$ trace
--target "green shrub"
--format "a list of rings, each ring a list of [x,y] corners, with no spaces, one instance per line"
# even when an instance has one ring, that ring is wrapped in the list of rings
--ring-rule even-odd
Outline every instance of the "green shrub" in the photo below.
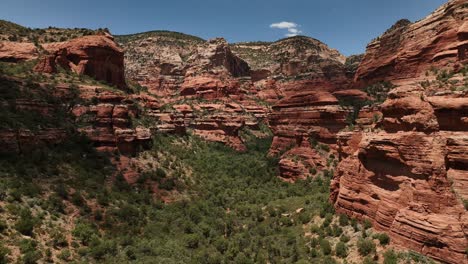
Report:
[[[340,226],[347,226],[349,223],[349,219],[347,215],[345,214],[340,214],[339,217],[339,222]]]
[[[342,236],[341,234],[340,240],[341,242],[346,243],[350,241],[350,237],[343,234]]]
[[[388,245],[390,242],[390,238],[386,233],[382,233],[378,235],[377,237],[378,241],[379,239],[380,245]]]
[[[338,263],[335,259],[330,256],[325,256],[321,262],[319,263],[324,264],[336,264]]]
[[[362,223],[364,230],[366,230],[372,227],[372,223],[369,219],[365,219]]]
[[[312,224],[311,227],[311,232],[315,234],[319,234],[321,230],[321,228],[316,224]]]
[[[62,250],[60,253],[59,253],[57,257],[62,260],[66,260],[64,261],[70,260],[71,256],[71,252],[67,249]]]
[[[90,242],[93,236],[93,235],[97,234],[97,230],[91,224],[83,222],[80,222],[76,223],[75,227],[72,231],[72,235],[81,242],[86,245]]]
[[[56,229],[52,231],[50,235],[52,240],[52,245],[56,248],[60,248],[68,246],[68,243],[63,230],[58,230]]]
[[[42,255],[37,249],[37,242],[34,240],[28,239],[24,239],[20,241],[19,246],[20,251],[23,255],[22,257],[22,261],[23,263],[32,264],[37,263],[37,262],[42,256]]]
[[[99,260],[104,258],[107,255],[113,255],[117,253],[117,246],[115,242],[111,240],[101,240],[94,238],[90,244],[89,250],[89,254],[94,258]]]
[[[377,261],[374,260],[370,257],[365,257],[363,261],[363,264],[377,264]]]
[[[35,264],[42,258],[42,254],[38,251],[32,251],[24,254],[21,259],[24,264]]]
[[[314,167],[312,167],[312,169],[311,167],[309,171],[311,175],[316,175],[317,173],[317,169]]]
[[[301,214],[300,212],[298,219],[300,223],[305,224],[311,221],[311,214],[306,212],[302,212]]]
[[[353,228],[355,232],[359,231],[358,223],[356,219],[354,218],[352,218],[351,221],[351,225]]]
[[[320,212],[320,217],[322,218],[326,216],[328,214],[332,214],[334,213],[334,209],[333,205],[327,202],[323,203],[325,204],[322,204]]]
[[[322,239],[320,242],[320,247],[322,251],[323,254],[326,255],[330,255],[332,251],[332,249],[329,241],[325,239]]]
[[[0,220],[0,234],[4,232],[6,229],[7,231],[8,226],[6,222],[4,220]]]
[[[152,179],[154,180],[159,179],[166,178],[167,174],[165,170],[161,168],[158,167],[156,170],[155,175],[156,175],[156,179]]]
[[[333,218],[332,214],[327,214],[322,224],[322,228],[324,228],[330,226],[331,223]]]
[[[374,253],[376,249],[376,245],[375,244],[372,240],[368,239],[364,239],[360,238],[357,243],[358,251],[360,255],[365,256],[370,255],[368,254]]]
[[[332,229],[332,235],[336,237],[338,237],[342,235],[343,231],[343,229],[335,224],[333,224]]]
[[[437,80],[445,83],[449,80],[447,79],[449,79],[453,77],[453,73],[450,72],[446,70],[442,70],[437,76]]]
[[[15,229],[22,234],[28,236],[32,236],[33,234],[33,230],[35,225],[35,221],[33,217],[32,216],[30,211],[25,209],[21,211],[19,220],[17,221],[15,225]]]
[[[320,144],[319,143],[318,148],[326,152],[329,152],[330,150],[330,149],[329,145],[324,144]]]
[[[315,258],[318,257],[319,253],[317,250],[318,249],[313,248],[310,250],[310,254],[309,254],[311,258]]]
[[[169,191],[174,189],[175,187],[175,183],[174,179],[170,178],[162,180],[160,184],[159,183],[159,188],[164,190],[168,190]]]
[[[388,250],[383,254],[384,258],[383,264],[398,264],[398,257],[396,253],[392,250]]]
[[[85,201],[82,196],[80,192],[78,191],[77,191],[73,193],[71,197],[71,202],[75,205],[79,207],[82,207],[85,203]]]
[[[335,247],[335,252],[336,256],[343,258],[345,258],[346,257],[348,253],[347,250],[347,246],[341,241],[337,243]]]
[[[200,237],[196,234],[188,234],[190,235],[186,235],[185,240],[185,244],[187,248],[195,249],[198,248],[200,241]]]
[[[47,199],[45,204],[44,204],[46,208],[44,208],[53,212],[64,213],[64,205],[62,201],[63,198],[56,194],[51,194]]]
[[[10,250],[2,245],[0,241],[0,264],[5,264],[9,263],[9,260],[8,255],[10,254]]]

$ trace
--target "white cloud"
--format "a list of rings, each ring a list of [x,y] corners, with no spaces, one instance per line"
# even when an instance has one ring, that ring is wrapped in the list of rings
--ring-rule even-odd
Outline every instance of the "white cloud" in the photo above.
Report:
[[[285,29],[296,28],[298,25],[295,23],[291,22],[287,22],[283,21],[284,22],[274,23],[269,26],[272,28]]]
[[[283,21],[282,22],[274,23],[273,22],[270,26],[270,28],[283,29],[287,29],[288,32],[284,35],[287,37],[291,37],[303,33],[297,28],[301,26],[293,22],[289,22]]]

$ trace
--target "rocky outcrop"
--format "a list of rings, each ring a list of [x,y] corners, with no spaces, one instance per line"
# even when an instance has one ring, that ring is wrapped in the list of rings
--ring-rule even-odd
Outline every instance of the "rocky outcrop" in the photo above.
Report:
[[[148,110],[147,115],[154,119],[154,129],[162,132],[184,134],[189,131],[193,134],[201,137],[208,141],[223,143],[239,151],[246,150],[241,134],[241,130],[248,129],[258,136],[266,136],[260,130],[259,123],[265,119],[268,108],[252,105],[252,101],[244,101],[240,104],[227,101],[227,102],[206,103],[194,101],[190,104],[174,104],[168,109],[161,109],[161,107],[156,107]]]
[[[308,138],[304,138],[298,145],[285,152],[281,157],[279,163],[279,177],[283,180],[289,182],[294,182],[300,179],[303,180],[309,177],[313,177],[317,175],[319,171],[321,171],[329,167],[330,163],[327,164],[327,158],[328,154],[315,148],[310,143]]]
[[[5,41],[0,43],[0,61],[9,62],[17,62],[35,59],[38,55],[38,51],[36,47],[33,43],[25,43]]]
[[[227,72],[230,76],[237,77],[250,76],[250,67],[245,61],[233,54],[226,40],[222,38],[217,38],[208,41],[203,44],[198,46],[196,51],[192,56],[188,58],[188,65],[187,75],[190,76],[196,75],[210,71],[213,72]]]
[[[448,263],[460,263],[466,260],[465,250],[468,245],[467,232],[468,214],[462,203],[467,196],[467,182],[466,177],[468,169],[466,122],[468,97],[462,94],[443,94],[429,96],[416,84],[396,88],[390,92],[389,97],[381,106],[383,117],[381,124],[383,130],[379,132],[344,132],[338,134],[338,147],[340,162],[337,167],[331,188],[331,200],[335,205],[337,212],[372,221],[377,229],[388,232],[395,243]]]
[[[153,129],[164,132],[183,134],[189,132],[210,141],[223,143],[237,150],[242,151],[246,149],[240,135],[242,130],[248,128],[258,131],[258,123],[265,118],[269,108],[257,104],[255,94],[247,95],[251,87],[249,79],[250,67],[245,61],[234,55],[226,41],[221,38],[206,41],[190,36],[178,33],[156,32],[151,32],[127,39],[126,35],[119,37],[122,44],[129,53],[126,57],[126,63],[129,67],[126,74],[134,81],[146,86],[149,94],[164,96],[160,102],[151,104],[145,103],[147,110],[147,115],[154,120]],[[148,63],[146,59],[152,58],[152,62]]]
[[[297,82],[295,83],[289,83],[283,90],[287,97],[278,101],[273,107],[273,111],[269,116],[269,123],[274,135],[273,143],[270,150],[270,154],[275,154],[290,147],[295,146],[306,137],[313,137],[322,142],[332,144],[336,141],[335,134],[346,126],[345,119],[348,112],[341,108],[336,97],[326,90],[318,90],[320,86],[316,86],[313,84],[309,86],[310,82]],[[287,86],[293,88],[288,90]]]
[[[49,55],[42,57],[34,69],[37,72],[51,73],[56,72],[58,66],[76,73],[90,76],[94,78],[116,86],[122,89],[126,87],[124,72],[124,61],[123,52],[116,44],[113,40],[112,36],[106,34],[104,35],[99,35],[85,36],[61,43],[44,44],[43,46]]]
[[[154,31],[139,34],[116,37],[117,41],[123,48],[125,52],[125,73],[128,80],[136,82],[142,86],[147,87],[149,92],[161,96],[166,96],[171,95],[177,92],[184,80],[188,58],[197,52],[197,47],[206,41],[197,37],[175,32],[161,31]]]
[[[294,77],[304,79],[328,79],[335,83],[346,83],[347,79],[345,75],[346,71],[344,67],[345,57],[336,50],[330,48],[323,43],[315,39],[303,36],[297,36],[280,40],[272,43],[264,42],[242,43],[233,44],[232,47],[234,53],[249,63],[252,69],[252,81],[259,81],[270,77],[283,78]]]
[[[412,24],[407,20],[399,21],[389,30],[369,44],[365,55],[355,76],[356,85],[360,86],[383,80],[409,79],[419,77],[431,68],[438,68],[452,66],[465,61],[468,43],[468,38],[466,21],[468,11],[465,0],[452,0],[447,3],[425,18]]]
[[[390,98],[382,104],[381,108],[384,116],[383,121],[383,126],[385,130],[390,132],[418,130],[419,131],[430,132],[439,130],[439,125],[434,114],[434,110],[429,102],[423,98],[424,91],[422,88],[415,86],[402,86],[391,91],[388,96]]]
[[[376,109],[363,109],[359,115],[357,123],[361,129],[357,131],[339,133],[337,143],[339,161],[331,186],[330,200],[335,206],[337,212],[372,221],[376,229],[388,232],[394,244],[420,252],[445,263],[464,263],[468,261],[466,257],[468,216],[464,203],[467,198],[468,175],[467,142],[468,97],[466,91],[458,89],[463,76],[455,73],[466,64],[466,47],[468,39],[466,33],[466,19],[468,15],[466,1],[452,0],[422,20],[414,23],[404,20],[398,22],[380,37],[370,43],[355,76],[355,86],[360,87],[383,80],[390,81],[398,86],[389,92],[386,101]],[[449,70],[446,79],[434,77],[430,71],[443,67]],[[375,115],[373,124],[369,126],[370,115]]]
[[[151,140],[151,135],[150,130],[142,127],[134,126],[132,119],[137,118],[140,113],[134,102],[130,100],[126,95],[110,91],[99,87],[87,86],[79,86],[83,99],[88,100],[94,97],[94,103],[86,105],[75,105],[72,112],[79,122],[86,124],[78,130],[88,136],[98,150],[109,152],[114,152],[118,151],[121,155],[131,156],[135,155],[140,149],[149,147]],[[67,86],[61,88],[67,90]]]
[[[181,88],[180,95],[186,97],[193,97],[207,99],[220,99],[229,97],[230,95],[239,94],[239,90],[240,86],[239,82],[234,79],[230,78],[226,78],[207,75],[209,76],[203,76],[189,77],[185,79],[184,83],[182,83]]]
[[[200,94],[205,94],[206,90],[217,92],[231,86],[230,82],[234,82],[233,78],[249,76],[250,69],[247,63],[232,53],[229,46],[225,40],[221,38],[214,39],[207,41],[191,36],[173,32],[169,34],[165,32],[151,32],[146,34],[144,33],[134,37],[122,36],[118,38],[125,50],[126,70],[126,75],[130,80],[148,88],[150,93],[162,96],[175,95],[182,91],[182,96]]]
[[[465,228],[467,219],[466,211],[456,193],[452,192],[449,177],[458,183],[456,189],[460,189],[466,185],[458,173],[450,172],[450,164],[445,163],[446,153],[449,148],[448,137],[461,137],[461,134],[447,134],[440,132],[429,135],[419,132],[408,132],[390,133],[383,132],[379,133],[362,133],[362,139],[358,147],[342,146],[353,149],[353,153],[341,154],[343,158],[336,169],[335,177],[332,184],[332,200],[335,205],[337,212],[348,214],[355,217],[373,220],[375,228],[388,232],[395,243],[430,256],[436,259],[452,263],[459,263],[466,260],[465,251],[467,244],[466,232]]]
[[[281,142],[291,141],[299,135],[319,134],[327,143],[332,143],[336,132],[345,126],[344,120],[347,111],[341,110],[335,97],[331,92],[342,91],[339,96],[352,97],[367,96],[359,91],[345,93],[349,81],[344,64],[346,58],[335,50],[329,48],[320,41],[306,37],[296,37],[262,45],[258,49],[251,43],[230,45],[222,38],[206,41],[190,36],[172,32],[150,32],[132,36],[120,36],[119,41],[126,49],[127,76],[132,80],[147,87],[150,94],[164,96],[163,104],[172,105],[191,100],[193,112],[181,114],[170,110],[151,109],[151,114],[158,116],[158,130],[180,132],[189,128],[195,133],[212,141],[224,142],[240,150],[244,149],[237,132],[252,124],[258,123],[270,109],[264,105],[277,104],[269,121],[275,134],[273,149],[280,149]],[[216,107],[216,115],[206,114],[212,110],[205,109],[204,119],[196,108],[203,107],[198,100],[210,100],[215,105],[225,105],[225,108]],[[236,115],[241,117],[232,116],[228,104],[238,104],[242,106]],[[308,109],[309,116],[299,114],[304,109]],[[289,128],[297,126],[301,132],[296,133]],[[259,59],[265,59],[266,63],[258,64]],[[247,115],[253,115],[255,122]],[[239,114],[242,110],[249,114]],[[237,123],[234,127],[227,123]],[[315,120],[308,120],[312,115]],[[315,96],[321,97],[317,99],[311,99]],[[309,123],[297,125],[302,122]]]
[[[16,154],[25,153],[34,149],[46,146],[55,145],[63,142],[69,136],[66,129],[60,128],[50,128],[46,129],[42,129],[34,131],[26,129],[0,129],[0,143],[2,147],[0,150],[0,153],[5,154],[18,153]]]

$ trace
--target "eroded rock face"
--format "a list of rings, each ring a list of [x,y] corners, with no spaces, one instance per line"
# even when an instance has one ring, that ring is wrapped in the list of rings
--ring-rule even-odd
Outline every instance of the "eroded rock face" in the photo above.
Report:
[[[94,98],[94,104],[86,105],[77,105],[71,110],[75,117],[86,125],[78,130],[89,137],[99,151],[114,152],[118,151],[121,155],[131,156],[135,155],[140,149],[149,147],[151,140],[151,134],[149,129],[141,127],[134,127],[132,123],[132,118],[138,117],[139,113],[138,109],[134,103],[126,95],[119,93],[107,91],[99,87],[87,86],[80,86],[81,94],[84,99]],[[69,89],[66,86],[62,89]]]
[[[271,43],[241,43],[233,44],[232,48],[235,54],[247,61],[252,69],[252,80],[256,82],[273,76],[282,78],[293,77],[300,77],[304,79],[332,79],[333,83],[346,82],[344,65],[346,58],[336,50],[330,48],[325,44],[315,39],[302,36],[297,36],[284,39]]]
[[[462,199],[466,199],[467,175],[468,168],[466,123],[468,99],[466,94],[441,92],[431,96],[425,96],[431,91],[426,91],[416,84],[397,87],[391,91],[388,98],[380,107],[383,115],[380,132],[343,132],[338,134],[338,148],[340,160],[331,187],[331,200],[335,205],[337,212],[344,213],[360,218],[372,220],[377,229],[388,232],[395,243],[448,263],[459,263],[467,260],[464,251],[468,245],[466,234],[468,216]]]
[[[347,112],[341,110],[333,92],[346,90],[349,81],[344,64],[345,57],[319,41],[308,37],[295,37],[268,44],[267,51],[262,48],[258,49],[252,44],[246,44],[257,58],[267,58],[265,63],[261,65],[241,51],[243,44],[230,45],[222,38],[206,41],[178,33],[151,32],[127,38],[123,36],[118,39],[128,52],[126,56],[127,74],[132,80],[147,86],[149,93],[164,96],[164,104],[173,106],[189,100],[211,100],[217,110],[206,109],[198,101],[191,104],[193,112],[180,114],[176,112],[151,108],[150,112],[162,123],[157,126],[162,131],[180,132],[189,129],[209,140],[223,142],[240,150],[245,149],[237,133],[242,129],[257,124],[265,118],[270,110],[268,104],[276,104],[269,122],[273,129],[275,136],[273,149],[280,149],[281,141],[290,141],[299,135],[304,136],[310,133],[320,134],[327,141],[332,142],[336,132],[345,126],[344,116]],[[300,133],[287,130],[305,120],[309,123],[299,125]],[[230,105],[241,105],[236,116],[232,116]],[[346,94],[342,92],[339,96],[364,96],[357,91]],[[309,116],[299,114],[304,109],[310,112]],[[292,124],[281,127],[283,123],[288,123],[292,120]],[[216,111],[216,116],[205,112]],[[312,114],[316,120],[308,121]],[[329,118],[339,120],[334,123]],[[206,114],[201,114],[198,107]]]
[[[65,129],[61,128],[50,128],[46,129],[42,129],[35,131],[24,129],[12,130],[14,129],[0,129],[0,144],[2,147],[0,153],[8,154],[15,153],[24,153],[29,151],[35,148],[43,147],[49,145],[55,145],[63,142],[68,137],[68,133]]]
[[[468,38],[466,21],[468,17],[468,9],[465,7],[466,1],[462,0],[452,0],[438,9],[433,13],[420,21],[412,23],[406,20],[399,21],[390,29],[381,36],[370,43],[367,47],[366,53],[355,76],[355,80],[358,86],[360,86],[382,80],[386,80],[409,79],[419,77],[432,67],[439,67],[452,66],[467,59],[467,52]]]
[[[206,75],[206,76],[187,77],[181,87],[180,95],[186,97],[193,97],[207,99],[220,99],[228,97],[231,95],[239,94],[240,83],[234,79],[228,77],[226,78],[215,76]]]
[[[239,151],[245,151],[246,148],[240,134],[241,130],[248,128],[252,130],[252,133],[257,133],[257,136],[266,136],[259,130],[259,123],[266,118],[266,114],[268,110],[266,107],[260,107],[247,100],[239,104],[228,101],[212,103],[194,102],[190,105],[186,104],[175,104],[169,109],[162,109],[156,106],[152,109],[149,109],[147,114],[154,119],[155,129],[162,132],[170,133],[185,134],[189,130],[194,134],[203,138],[208,141],[223,143]]]
[[[420,252],[433,258],[448,263],[463,263],[468,262],[465,251],[468,245],[467,234],[468,215],[463,203],[467,196],[468,177],[467,142],[468,96],[465,91],[456,89],[460,82],[460,76],[441,81],[426,73],[432,67],[438,68],[443,67],[455,73],[466,64],[466,21],[468,14],[465,1],[452,0],[421,21],[414,23],[404,20],[398,22],[382,36],[370,43],[356,74],[354,86],[358,87],[384,80],[392,82],[398,86],[390,91],[386,101],[376,109],[365,109],[359,114],[358,123],[362,129],[352,132],[342,132],[338,134],[337,146],[339,161],[331,186],[330,200],[335,206],[337,212],[372,221],[376,229],[387,232],[392,237],[392,243]],[[368,126],[366,121],[372,112],[377,115],[378,125]]]
[[[300,141],[296,147],[294,147],[284,153],[281,157],[279,164],[279,168],[280,178],[288,182],[294,182],[300,179],[304,179],[316,176],[318,172],[323,170],[327,168],[329,164],[327,164],[327,153],[322,153],[311,145],[307,137]]]
[[[459,132],[436,132],[429,135],[422,132],[407,131],[395,133],[362,133],[359,145],[352,143],[352,137],[340,150],[342,159],[337,168],[332,184],[331,199],[339,213],[345,213],[355,217],[372,220],[375,228],[388,232],[393,242],[410,249],[415,250],[439,260],[454,263],[467,260],[464,251],[467,245],[466,233],[467,213],[457,195],[466,195],[466,193],[456,194],[467,184],[463,179],[464,171],[460,172],[452,167],[451,163],[446,161],[447,155],[454,147],[450,145],[450,138],[459,138],[466,135]],[[455,183],[455,194],[451,189],[450,177]],[[340,134],[339,137],[347,137],[347,134]]]
[[[273,142],[270,150],[270,154],[275,154],[289,147],[295,146],[305,137],[313,137],[322,142],[332,144],[336,141],[335,134],[346,126],[345,118],[348,112],[340,107],[336,97],[326,90],[321,90],[315,85],[308,86],[308,82],[298,82],[296,83],[289,83],[287,87],[294,87],[294,90],[284,89],[284,93],[290,96],[280,100],[273,106],[273,110],[269,117],[269,123],[274,135]]]
[[[40,59],[34,70],[38,72],[52,73],[57,71],[57,67],[59,66],[65,69],[70,70],[78,74],[83,74],[116,86],[122,89],[126,87],[124,72],[124,61],[123,52],[116,44],[110,35],[94,35],[92,36],[85,36],[61,43],[44,44],[43,47],[50,54]]]
[[[171,35],[167,35],[163,32],[156,32],[152,34],[137,36],[126,41],[125,37],[119,37],[120,41],[126,52],[125,58],[126,62],[126,74],[129,79],[146,87],[153,94],[162,96],[175,95],[182,91],[183,96],[197,94],[200,89],[204,95],[203,90],[220,91],[230,85],[234,78],[249,76],[250,68],[246,62],[233,54],[227,42],[221,38],[214,39],[207,41],[191,36],[173,32],[178,38]]]
[[[37,49],[33,43],[26,43],[14,42],[4,41],[0,43],[0,61],[11,62],[16,62],[30,60],[37,58],[38,54]]]
[[[227,71],[230,76],[237,77],[250,76],[250,67],[244,60],[233,54],[227,42],[222,38],[215,38],[197,47],[197,51],[188,59],[188,66],[187,75],[191,76],[210,71]]]

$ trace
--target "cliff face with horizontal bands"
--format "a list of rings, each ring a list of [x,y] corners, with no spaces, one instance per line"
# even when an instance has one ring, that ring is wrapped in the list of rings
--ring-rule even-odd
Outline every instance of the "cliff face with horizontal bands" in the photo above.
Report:
[[[465,0],[450,1],[422,20],[412,23],[406,20],[401,20],[381,36],[369,43],[364,57],[355,76],[356,85],[363,85],[382,80],[392,80],[416,78],[423,76],[432,67],[454,66],[461,63],[466,62],[468,45],[468,26],[467,22],[468,12]]]
[[[376,129],[370,130],[338,133],[338,144],[339,162],[332,182],[330,200],[335,206],[337,212],[372,221],[376,229],[386,231],[394,244],[417,251],[446,263],[466,263],[466,250],[468,243],[468,214],[464,204],[467,200],[468,178],[468,96],[466,88],[466,46],[467,40],[465,32],[467,14],[466,1],[451,1],[426,18],[413,24],[402,20],[379,38],[370,44],[355,76],[356,86],[383,80],[391,81],[397,86],[388,93],[388,98],[379,108],[383,116]]]

